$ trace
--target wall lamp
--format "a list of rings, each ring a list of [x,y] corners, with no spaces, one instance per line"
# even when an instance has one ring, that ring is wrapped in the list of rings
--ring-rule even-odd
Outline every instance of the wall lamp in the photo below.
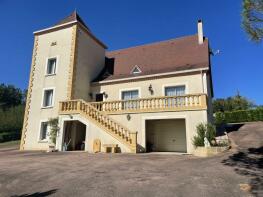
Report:
[[[128,113],[126,117],[129,122],[131,118],[131,117],[130,113],[129,115]]]
[[[91,93],[89,93],[89,96],[92,101],[93,98],[93,94]]]
[[[152,96],[154,92],[151,84],[150,84],[148,88],[149,91]]]
[[[108,98],[108,94],[105,92],[102,93],[105,98],[107,99]]]

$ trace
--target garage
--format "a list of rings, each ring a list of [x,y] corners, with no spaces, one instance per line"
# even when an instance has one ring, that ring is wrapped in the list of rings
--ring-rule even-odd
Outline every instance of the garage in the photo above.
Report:
[[[186,143],[186,134],[185,119],[160,119],[156,120],[146,120],[146,151],[149,152],[187,152]]]

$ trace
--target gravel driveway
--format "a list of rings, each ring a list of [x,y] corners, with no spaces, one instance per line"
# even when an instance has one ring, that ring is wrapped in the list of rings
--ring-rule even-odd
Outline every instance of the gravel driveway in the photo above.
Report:
[[[88,197],[97,196],[123,196],[128,197],[153,196],[184,196],[188,197],[195,196],[227,196],[262,196],[262,184],[263,180],[262,167],[263,122],[245,124],[236,131],[229,133],[232,140],[234,140],[236,147],[225,153],[217,156],[203,159],[188,155],[162,154],[139,154],[135,155],[131,154],[91,154],[83,152],[62,152],[54,153],[32,152],[22,152],[12,149],[0,149],[0,196],[18,196],[22,197],[41,196],[84,196]]]

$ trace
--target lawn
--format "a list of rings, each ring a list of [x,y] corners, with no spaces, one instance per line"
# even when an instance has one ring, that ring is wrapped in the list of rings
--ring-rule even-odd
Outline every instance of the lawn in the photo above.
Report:
[[[18,148],[20,144],[20,140],[15,140],[17,141],[12,141],[1,143],[0,144],[0,149],[3,148],[12,148],[10,147],[14,148],[17,147]]]

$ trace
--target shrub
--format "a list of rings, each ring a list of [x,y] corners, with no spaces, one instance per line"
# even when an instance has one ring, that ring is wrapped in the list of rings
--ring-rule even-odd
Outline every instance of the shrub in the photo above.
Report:
[[[258,108],[249,110],[243,110],[228,112],[219,112],[215,113],[215,124],[218,126],[223,124],[224,123],[233,123],[246,122],[259,121],[263,121],[263,108],[261,107]]]
[[[19,106],[8,108],[10,109],[2,110],[0,108],[0,142],[3,142],[12,140],[16,140],[20,138],[22,126],[23,126],[24,106],[25,105],[19,105]]]
[[[50,134],[49,132],[51,142],[55,144],[56,144],[56,140],[57,134],[59,130],[58,122],[58,118],[50,118],[48,122],[48,123],[50,127]]]
[[[215,125],[219,126],[225,123],[225,116],[223,112],[216,112],[215,115]]]
[[[196,128],[197,132],[197,135],[193,137],[193,144],[195,147],[200,146],[204,146],[204,138],[206,137],[210,143],[210,145],[213,139],[214,141],[216,133],[215,127],[211,124],[209,123],[207,124],[201,123],[199,124],[198,124]]]

